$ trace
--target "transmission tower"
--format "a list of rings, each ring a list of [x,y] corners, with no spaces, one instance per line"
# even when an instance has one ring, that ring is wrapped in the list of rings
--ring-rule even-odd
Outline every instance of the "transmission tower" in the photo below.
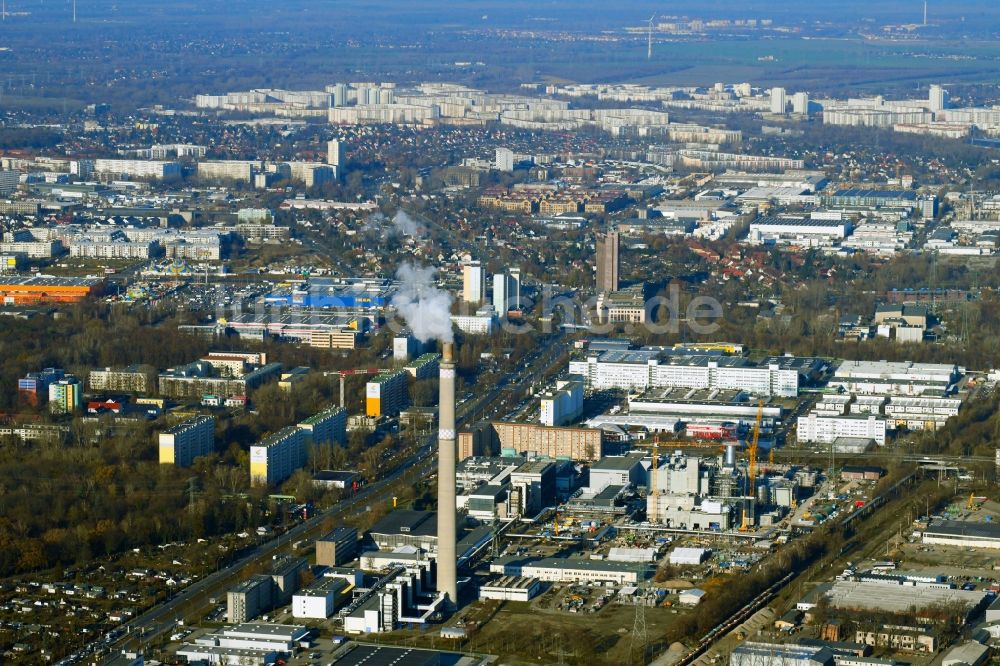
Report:
[[[645,663],[646,649],[648,638],[645,612],[646,608],[645,599],[636,598],[635,611],[633,627],[630,640],[629,653],[629,664],[636,663],[641,665]],[[635,662],[633,655],[635,655],[638,649],[638,662]]]

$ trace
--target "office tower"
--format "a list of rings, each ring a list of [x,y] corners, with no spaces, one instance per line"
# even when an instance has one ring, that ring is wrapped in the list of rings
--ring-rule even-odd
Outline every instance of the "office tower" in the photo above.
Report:
[[[776,87],[771,89],[770,94],[770,112],[774,114],[784,114],[786,109],[787,100],[786,99],[786,92],[784,88]]]
[[[617,291],[619,287],[619,233],[614,230],[597,239],[597,293],[608,293]]]
[[[486,290],[486,279],[485,270],[479,261],[471,261],[463,266],[463,300],[470,303],[477,304],[481,303],[484,298]]]

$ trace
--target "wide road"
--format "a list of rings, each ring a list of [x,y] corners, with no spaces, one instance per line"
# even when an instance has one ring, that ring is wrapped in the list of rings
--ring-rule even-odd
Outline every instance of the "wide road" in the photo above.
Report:
[[[102,637],[80,651],[70,663],[81,662],[90,655],[118,653],[124,649],[141,648],[176,626],[176,620],[209,604],[209,598],[231,587],[243,578],[243,570],[253,563],[267,560],[296,541],[318,536],[327,519],[342,520],[350,515],[363,513],[368,505],[391,498],[393,490],[401,480],[411,485],[436,473],[436,433],[431,433],[416,451],[389,475],[364,487],[354,496],[343,500],[290,529],[286,532],[256,546],[236,560],[180,591],[171,598],[153,607],[126,625],[128,633],[114,640]],[[528,388],[533,380],[548,371],[561,357],[564,332],[560,330],[540,342],[512,372],[507,373],[491,386],[473,388],[474,397],[459,408],[457,419],[459,426],[510,406],[502,403]]]

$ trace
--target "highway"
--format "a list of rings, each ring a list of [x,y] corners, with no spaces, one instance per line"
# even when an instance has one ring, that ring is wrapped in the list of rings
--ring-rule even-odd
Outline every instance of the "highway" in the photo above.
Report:
[[[242,579],[244,570],[253,563],[265,561],[297,541],[319,535],[328,519],[341,520],[364,513],[369,505],[391,498],[393,489],[401,482],[413,484],[436,473],[436,449],[437,437],[436,432],[429,435],[415,453],[387,476],[364,487],[356,494],[317,514],[280,535],[258,545],[241,557],[180,591],[171,598],[151,608],[125,626],[126,634],[113,637],[107,635],[94,641],[63,663],[77,663],[92,655],[114,654],[126,649],[142,648],[175,627],[178,619],[208,605],[210,597],[219,596]],[[530,352],[517,369],[502,376],[484,392],[478,393],[474,390],[474,397],[460,407],[457,415],[459,427],[479,417],[488,417],[511,407],[508,403],[514,396],[530,387],[532,380],[541,376],[561,358],[564,332],[560,331],[543,340]]]

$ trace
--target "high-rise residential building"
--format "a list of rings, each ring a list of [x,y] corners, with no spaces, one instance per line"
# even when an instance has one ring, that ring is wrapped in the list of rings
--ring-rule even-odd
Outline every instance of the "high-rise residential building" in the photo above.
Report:
[[[332,443],[346,444],[346,431],[347,413],[344,407],[331,407],[310,417],[299,423],[298,427],[304,430],[311,438],[313,445]]]
[[[929,107],[931,111],[936,113],[942,111],[947,108],[948,100],[948,93],[939,85],[935,84],[930,86],[929,93]]]
[[[493,291],[492,300],[494,310],[499,317],[504,318],[510,309],[520,309],[520,270],[516,272],[500,273],[493,275]]]
[[[521,305],[522,274],[520,269],[521,268],[516,267],[509,269],[509,275],[512,282],[511,289],[511,308],[521,310]]]
[[[8,196],[16,191],[20,182],[20,174],[18,171],[8,170],[0,170],[0,195]]]
[[[158,437],[159,459],[160,464],[171,464],[181,467],[189,467],[197,457],[209,454],[214,450],[215,417],[202,415],[191,418],[160,433]]]
[[[332,88],[332,95],[331,102],[333,107],[341,107],[347,105],[348,95],[348,85],[341,83],[337,83]]]
[[[327,160],[327,164],[335,168],[336,174],[339,178],[340,174],[340,170],[345,162],[345,149],[343,143],[338,139],[328,140]]]
[[[410,330],[404,330],[395,336],[393,342],[393,360],[407,362],[410,358],[418,356],[423,353],[427,345],[416,338]]]
[[[792,97],[792,107],[793,113],[801,115],[809,115],[809,95],[805,92],[797,92]]]
[[[514,155],[513,151],[507,148],[497,148],[495,152],[495,167],[498,171],[509,172],[513,171],[514,167]]]
[[[409,374],[404,370],[381,373],[368,382],[366,388],[366,415],[371,417],[394,416],[408,406],[408,396]]]
[[[783,114],[786,112],[787,98],[785,88],[775,87],[770,89],[770,112],[774,114]]]
[[[258,445],[252,446],[250,452],[250,467],[251,485],[256,486],[273,485],[284,481],[305,464],[305,431],[297,427],[291,426],[283,429],[261,441]]]
[[[566,380],[561,380],[557,382],[555,390],[544,393],[541,397],[540,404],[540,422],[546,426],[561,426],[571,422],[579,417],[582,413],[585,381],[583,377],[577,376],[572,376]]]
[[[470,303],[477,304],[481,303],[485,297],[486,287],[486,277],[485,270],[479,261],[470,261],[463,266],[463,300]]]
[[[68,375],[48,385],[48,391],[50,412],[54,414],[67,414],[78,410],[82,407],[83,385],[76,377]]]
[[[286,163],[290,170],[290,175],[291,179],[300,181],[307,187],[311,187],[318,186],[333,181],[336,177],[336,173],[335,169],[326,164],[315,162],[304,162],[294,161]]]
[[[620,241],[619,232],[612,231],[598,238],[596,246],[597,252],[597,293],[609,293],[619,290],[619,251]]]

